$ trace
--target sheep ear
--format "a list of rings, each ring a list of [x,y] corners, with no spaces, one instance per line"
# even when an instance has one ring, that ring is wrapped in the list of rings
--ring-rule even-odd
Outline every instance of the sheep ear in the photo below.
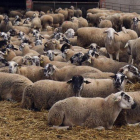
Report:
[[[114,99],[116,101],[114,102],[118,102],[121,101],[122,97],[123,96],[119,96]]]
[[[122,73],[124,71],[123,68],[120,68],[119,72]]]
[[[55,52],[52,53],[56,56],[60,53]]]
[[[86,80],[84,80],[84,83],[88,84],[92,83]]]
[[[72,83],[72,79],[68,80],[70,81],[67,81],[68,84]]]
[[[99,56],[99,54],[97,53],[95,53],[95,58],[98,58]]]
[[[113,33],[119,36],[120,35],[116,32]]]
[[[113,75],[109,77],[111,77],[111,78],[115,79],[116,75]]]
[[[42,55],[38,55],[39,59],[41,56]]]
[[[22,65],[20,64],[18,64],[18,66],[20,69]]]
[[[108,29],[103,32],[103,33],[107,33],[108,31]]]

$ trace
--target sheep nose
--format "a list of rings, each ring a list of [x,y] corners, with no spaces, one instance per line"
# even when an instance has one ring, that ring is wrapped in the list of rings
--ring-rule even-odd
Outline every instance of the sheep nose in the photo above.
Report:
[[[137,104],[135,101],[134,103],[131,107],[131,109],[132,109],[136,108]]]

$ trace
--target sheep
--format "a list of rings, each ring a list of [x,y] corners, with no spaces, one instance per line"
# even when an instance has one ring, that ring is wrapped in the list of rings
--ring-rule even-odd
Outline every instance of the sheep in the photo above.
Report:
[[[74,10],[72,9],[68,9],[68,20],[72,20],[71,19],[74,15]]]
[[[139,56],[140,48],[139,46],[140,38],[136,38],[138,39],[130,40],[126,43],[125,48],[127,48],[127,51],[130,56],[129,57],[129,62],[127,62],[132,64],[135,63],[138,65],[139,65],[140,59],[140,54]]]
[[[112,28],[112,22],[109,20],[102,20],[102,18],[98,26],[100,28]]]
[[[85,86],[83,90],[81,92],[81,96],[84,97],[107,97],[109,94],[117,92],[122,90],[125,91],[125,86],[128,81],[129,83],[129,79],[122,73],[118,72],[119,73],[109,76],[113,79],[91,79],[87,78],[88,81],[91,82],[90,84]]]
[[[44,67],[48,64],[50,64],[54,65],[59,68],[61,68],[67,66],[74,66],[72,64],[64,62],[54,61],[50,61],[48,57],[49,56],[45,56],[41,55],[40,57],[39,55],[40,60],[40,64],[43,68]]]
[[[64,21],[64,15],[60,13],[56,14],[48,14],[53,17],[53,24],[57,24],[61,25]]]
[[[107,72],[102,72],[100,73],[87,73],[81,74],[84,78],[97,79],[111,79],[111,76],[115,75],[113,74],[115,73]]]
[[[10,61],[13,61],[17,63],[18,65],[22,65],[23,61],[23,57],[21,56],[16,56]]]
[[[74,16],[80,18],[78,17],[82,17],[82,11],[79,9],[75,9],[74,6],[71,6],[70,9],[74,10]]]
[[[122,26],[123,26],[122,16],[118,13],[112,15],[110,15],[105,18],[106,20],[110,20],[112,23],[112,29],[113,27],[116,31],[120,31]]]
[[[48,25],[51,26],[53,25],[53,17],[49,15],[43,15],[42,17],[41,15],[40,21],[41,19],[42,28],[45,29],[46,29]]]
[[[35,51],[30,49],[29,47],[30,46],[24,43],[21,43],[20,47],[19,48],[20,51],[22,51],[22,54],[23,56],[28,54],[35,55],[39,55],[39,53]]]
[[[19,66],[16,62],[12,61],[9,61],[9,73],[14,73],[22,75],[28,78],[29,79],[33,82],[35,82],[39,80],[45,79],[44,73],[44,69],[42,67],[36,66],[25,66],[19,67]]]
[[[111,59],[113,59],[113,55],[111,54],[116,54],[116,60],[119,61],[119,54],[120,50],[125,51],[126,49],[124,48],[126,43],[127,43],[127,41],[131,39],[135,39],[138,38],[138,37],[135,31],[131,30],[130,30],[123,28],[123,31],[117,33],[113,28],[107,28],[109,29],[105,30],[105,33],[107,33],[107,35],[105,39],[105,46],[109,55]],[[115,36],[115,34],[117,35],[119,36]]]
[[[4,18],[3,15],[0,15],[0,24],[1,22]]]
[[[24,32],[25,34],[29,34],[31,30],[30,28],[22,26],[13,26],[13,30],[14,28],[15,30]]]
[[[91,58],[91,62],[90,66],[94,67],[104,72],[111,72],[115,73],[118,72],[119,69],[127,64],[128,63],[122,62],[118,62],[114,60],[108,58],[104,56],[101,56],[97,57],[93,57]]]
[[[77,53],[70,49],[65,49],[63,53],[62,54],[63,59],[67,62],[68,62],[73,55]]]
[[[134,19],[133,17],[133,22],[131,26],[131,29],[135,31],[138,35],[139,38],[140,36],[140,24],[138,22],[140,21],[136,16]]]
[[[86,47],[90,45],[91,43],[95,43],[99,46],[105,46],[105,44],[104,40],[105,36],[104,32],[106,29],[107,28],[103,28],[87,27],[82,27],[84,28],[79,28],[77,31],[77,45],[82,47]]]
[[[99,13],[95,14],[87,13],[87,17],[86,17],[90,24],[91,23],[94,24],[92,25],[97,27],[99,23],[101,15],[102,16],[107,16],[107,14],[105,13]]]
[[[71,22],[73,21],[64,21],[62,25],[62,33],[64,33],[70,28],[71,28],[76,32],[78,28],[78,20],[74,20],[76,21]]]
[[[14,51],[8,48],[7,47],[5,54],[3,55],[4,57],[7,61],[11,61],[16,55]]]
[[[39,15],[39,12],[37,11],[27,11],[25,14],[26,18],[32,18],[34,14]]]
[[[10,22],[8,16],[5,16],[3,20],[1,21],[0,26],[0,31],[3,32],[7,32],[11,29],[13,29],[13,27],[11,21]]]
[[[140,78],[140,74],[138,68],[132,65],[125,65],[125,66],[120,68],[119,71],[120,72],[127,76],[128,79],[133,82],[138,82]]]
[[[42,27],[40,18],[37,17],[33,18],[33,19],[31,23],[31,28],[36,29],[38,29],[40,32],[42,29]]]
[[[49,110],[48,119],[48,123],[49,125],[53,125],[56,128],[68,128],[71,126],[77,125],[84,126],[91,128],[95,128],[100,130],[105,128],[106,129],[112,129],[113,125],[115,121],[122,109],[134,109],[136,106],[136,104],[132,97],[130,96],[126,93],[121,91],[113,94],[113,93],[105,98],[95,97],[97,98],[86,98],[76,97],[72,97],[59,101],[53,105],[51,109]],[[69,127],[64,127],[64,126],[68,126]]]
[[[10,17],[14,17],[18,15],[19,17],[23,17],[23,14],[21,12],[12,10],[13,11],[10,11],[9,15]]]
[[[51,64],[47,64],[44,68],[44,75],[45,75],[47,79],[49,79],[57,81],[64,81],[68,80],[73,76],[79,74],[90,73],[88,72],[96,73],[100,73],[101,71],[95,68],[94,68],[87,66],[68,66],[61,68],[60,69],[56,67],[57,66]]]
[[[64,15],[64,19],[67,20],[68,18],[68,10],[64,10],[61,8],[59,8],[55,10],[56,12]]]
[[[48,40],[44,45],[44,51],[51,50],[55,50],[56,49],[60,50],[61,49],[60,42],[58,40],[54,39],[50,40]]]
[[[22,108],[33,109],[39,110],[40,111],[42,109],[50,109],[54,103],[55,103],[60,100],[70,97],[75,96],[80,96],[80,91],[81,91],[83,87],[83,83],[89,84],[89,82],[84,80],[83,76],[75,75],[70,80],[66,82],[62,82],[49,80],[41,80],[37,82],[36,82],[32,85],[27,87],[24,92],[23,95],[22,102],[21,104]],[[52,86],[53,84],[53,88]]]
[[[73,22],[77,20],[78,20],[78,28],[84,27],[88,27],[88,23],[87,20],[82,17],[76,18],[77,17],[72,17],[72,19],[71,19]]]
[[[16,74],[12,74],[1,72],[0,73],[0,78],[1,76],[0,85],[0,99],[3,100],[10,100],[19,102],[21,101],[23,92],[25,87],[29,85],[30,85],[34,84],[27,78],[23,76]]]

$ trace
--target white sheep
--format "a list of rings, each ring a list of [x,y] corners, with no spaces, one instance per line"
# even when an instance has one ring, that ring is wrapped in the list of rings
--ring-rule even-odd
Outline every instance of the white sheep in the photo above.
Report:
[[[67,128],[70,126],[78,125],[92,128],[101,129],[105,128],[106,129],[112,129],[114,123],[117,117],[123,108],[124,109],[130,109],[135,107],[135,103],[132,97],[125,93],[121,91],[114,94],[113,93],[107,97],[105,98],[96,97],[98,98],[90,98],[72,97],[59,101],[53,105],[49,112],[48,119],[48,123],[49,125],[53,125],[56,128],[60,128],[64,126],[68,126]],[[129,98],[129,101],[126,99]]]

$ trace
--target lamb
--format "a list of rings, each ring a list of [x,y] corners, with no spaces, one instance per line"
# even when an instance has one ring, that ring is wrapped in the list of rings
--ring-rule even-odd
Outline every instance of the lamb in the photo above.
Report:
[[[116,54],[116,60],[119,61],[119,54],[120,50],[125,51],[126,49],[124,47],[128,40],[133,39],[134,39],[138,38],[137,33],[135,31],[131,30],[130,30],[123,28],[123,31],[122,31],[118,33],[112,28],[109,28],[104,32],[108,34],[107,35],[105,39],[105,46],[109,55],[111,59],[113,59],[113,55],[111,54]],[[119,36],[114,36],[114,34],[118,35]]]
[[[36,82],[32,85],[27,87],[24,92],[23,94],[22,103],[22,108],[33,109],[39,110],[44,109],[50,109],[54,103],[55,103],[60,100],[70,97],[75,96],[80,96],[80,92],[83,87],[83,83],[89,84],[89,82],[84,80],[85,79],[81,76],[77,75],[75,76],[73,76],[69,81],[65,82],[61,82],[49,80],[41,80],[37,82]]]
[[[77,45],[82,47],[86,47],[90,45],[91,43],[95,43],[99,46],[105,46],[105,44],[104,40],[105,36],[104,32],[106,29],[107,28],[103,28],[87,27],[82,27],[84,28],[79,28],[77,31]]]
[[[125,48],[127,48],[127,51],[130,56],[129,58],[129,62],[127,62],[132,64],[135,63],[138,65],[139,65],[140,59],[140,45],[139,41],[140,43],[140,38],[136,38],[138,39],[130,40],[126,43]]]
[[[23,92],[25,87],[29,85],[30,85],[34,84],[27,78],[23,76],[16,74],[12,74],[1,72],[0,73],[0,78],[1,76],[0,85],[0,99],[3,100],[7,100],[20,102],[21,101]]]
[[[60,69],[55,66],[51,64],[47,64],[44,69],[44,75],[45,75],[47,79],[49,79],[57,81],[66,81],[70,79],[71,77],[72,79],[72,76],[79,74],[90,73],[88,72],[96,73],[100,73],[101,71],[95,68],[94,68],[87,66],[68,66],[61,68]]]
[[[79,125],[81,126],[85,126],[91,128],[95,128],[100,130],[105,128],[106,129],[112,129],[114,123],[117,117],[123,108],[124,109],[134,109],[136,106],[136,104],[132,97],[130,96],[126,93],[121,91],[114,94],[113,93],[107,97],[105,98],[98,98],[100,97],[94,98],[86,98],[76,97],[72,97],[59,101],[53,105],[49,112],[48,119],[48,123],[49,125],[53,125],[56,128],[69,128],[69,126]],[[126,99],[129,98],[129,101]]]
[[[23,66],[20,68],[18,64],[16,62],[12,61],[10,61],[9,64],[9,73],[16,73],[24,76],[31,80],[33,82],[35,82],[39,80],[45,79],[44,73],[44,69],[42,67],[36,66]]]

